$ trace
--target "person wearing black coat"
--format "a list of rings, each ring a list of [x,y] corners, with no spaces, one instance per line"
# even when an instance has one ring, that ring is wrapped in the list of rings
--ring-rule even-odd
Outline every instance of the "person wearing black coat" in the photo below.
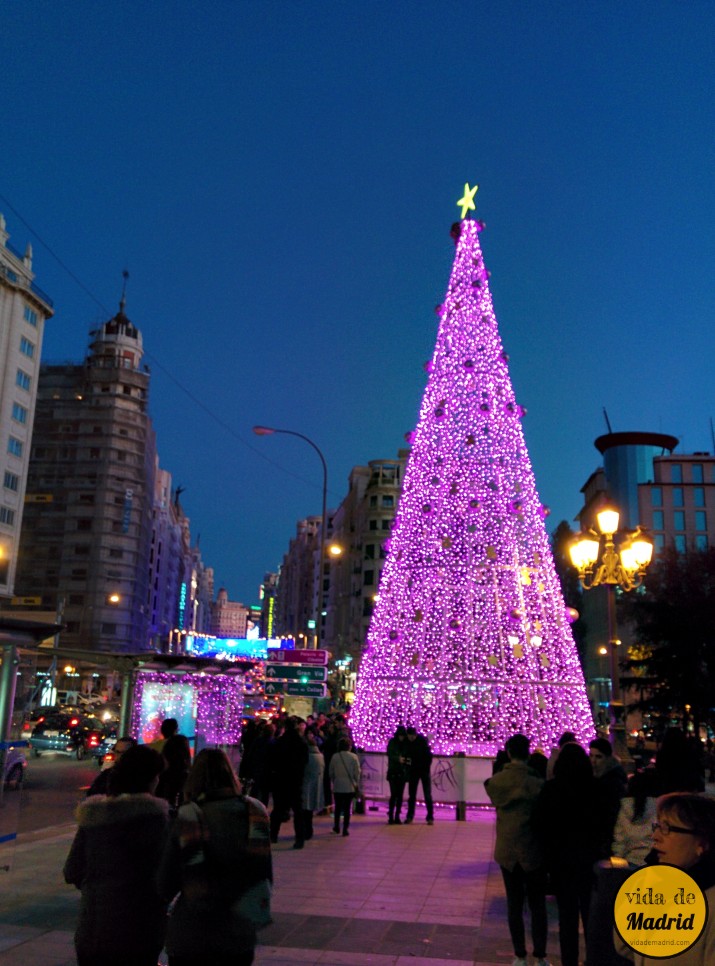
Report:
[[[433,803],[431,793],[431,765],[433,756],[426,737],[418,733],[414,727],[407,727],[407,750],[405,756],[409,763],[409,793],[407,813],[405,823],[409,824],[413,821],[415,810],[418,785],[422,784],[423,793],[426,809],[426,821],[428,825],[433,825]]]
[[[579,966],[579,914],[586,933],[588,926],[588,913],[593,881],[593,867],[598,854],[599,828],[598,807],[595,792],[595,781],[588,755],[580,745],[568,742],[562,748],[554,766],[554,778],[545,783],[535,805],[532,820],[533,828],[543,847],[546,866],[557,901],[559,920],[559,937],[562,966]]]
[[[308,761],[309,749],[303,734],[306,723],[301,719],[291,717],[286,720],[284,733],[271,745],[271,785],[273,797],[273,806],[270,816],[270,833],[272,842],[277,842],[281,824],[285,819],[289,811],[293,812],[294,831],[295,837],[293,848],[300,849],[304,847],[305,833],[303,818],[302,793],[304,774]]]
[[[146,745],[128,749],[110,772],[109,796],[96,795],[81,802],[77,810],[78,828],[64,867],[65,881],[81,890],[80,912],[75,939],[78,966],[156,966],[165,937],[167,904],[159,895],[155,879],[168,832],[168,804],[152,794],[163,766],[161,755]]]

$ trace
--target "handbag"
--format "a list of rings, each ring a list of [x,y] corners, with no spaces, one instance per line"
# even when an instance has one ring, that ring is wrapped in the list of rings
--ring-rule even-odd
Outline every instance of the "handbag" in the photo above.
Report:
[[[270,880],[265,879],[249,887],[234,904],[234,910],[241,916],[252,922],[256,929],[260,929],[272,923],[271,906],[272,886]]]

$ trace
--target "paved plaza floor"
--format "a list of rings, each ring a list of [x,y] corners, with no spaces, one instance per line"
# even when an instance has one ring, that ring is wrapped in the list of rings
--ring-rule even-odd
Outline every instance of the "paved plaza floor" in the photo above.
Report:
[[[427,826],[420,810],[412,825],[387,826],[384,806],[353,818],[350,837],[332,835],[329,816],[315,819],[315,836],[302,851],[294,851],[288,825],[274,849],[275,884],[273,902],[274,924],[261,932],[256,966],[288,966],[292,964],[332,964],[336,966],[402,966],[417,959],[425,966],[511,966],[513,956],[506,921],[506,907],[500,871],[492,861],[495,817],[492,810],[469,810],[466,822],[455,821],[453,810],[437,809],[434,826]],[[61,871],[74,831],[70,825],[21,836],[14,850],[11,871],[0,873],[0,966],[74,966],[72,935],[78,907],[79,891],[64,884]],[[550,901],[549,959],[555,966],[559,963],[555,908]]]

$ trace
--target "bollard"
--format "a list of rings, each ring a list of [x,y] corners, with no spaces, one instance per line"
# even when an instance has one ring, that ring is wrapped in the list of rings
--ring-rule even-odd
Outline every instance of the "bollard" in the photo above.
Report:
[[[456,806],[455,817],[456,821],[466,821],[466,811],[467,805],[466,801],[457,801]],[[464,752],[456,752],[454,757],[464,759],[466,756]],[[464,778],[464,770],[462,767],[462,778]]]

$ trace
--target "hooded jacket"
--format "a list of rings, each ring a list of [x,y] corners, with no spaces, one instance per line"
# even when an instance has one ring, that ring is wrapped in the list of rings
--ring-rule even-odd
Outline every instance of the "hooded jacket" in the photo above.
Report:
[[[115,959],[161,949],[164,941],[167,904],[160,898],[156,884],[156,875],[168,828],[168,803],[147,794],[126,794],[114,797],[94,796],[80,803],[76,813],[78,828],[64,867],[65,881],[81,890],[80,914],[75,936],[76,947],[86,955],[107,955]]]

